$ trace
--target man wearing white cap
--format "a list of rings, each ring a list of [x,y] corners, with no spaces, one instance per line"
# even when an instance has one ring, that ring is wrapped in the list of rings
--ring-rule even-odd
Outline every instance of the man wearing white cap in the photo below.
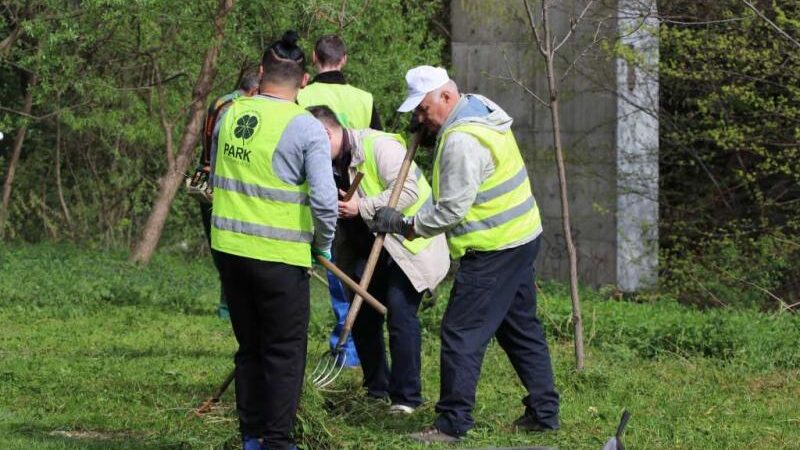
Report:
[[[461,260],[441,327],[441,386],[435,426],[410,436],[424,442],[456,442],[474,426],[472,412],[482,360],[489,341],[494,336],[507,354],[528,394],[523,400],[526,412],[513,423],[519,428],[530,432],[558,429],[559,397],[554,387],[550,358],[542,326],[536,314],[534,262],[540,246],[541,220],[525,165],[511,130],[512,119],[497,105],[485,97],[473,94],[460,95],[456,85],[442,68],[419,66],[407,72],[408,96],[398,110],[404,112],[415,110],[421,124],[438,133],[432,180],[434,205],[408,218],[392,208],[382,208],[376,213],[373,231],[401,234],[408,239],[446,233],[451,258]]]

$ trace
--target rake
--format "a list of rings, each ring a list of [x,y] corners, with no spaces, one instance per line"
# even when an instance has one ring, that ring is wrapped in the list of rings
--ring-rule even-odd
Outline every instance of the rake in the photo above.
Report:
[[[337,379],[346,365],[346,354],[343,347],[352,330],[353,324],[360,309],[364,297],[362,292],[354,289],[356,294],[348,311],[344,326],[340,334],[337,344],[331,352],[330,357],[319,361],[310,377],[313,385],[320,389],[327,387]],[[412,135],[407,151],[391,193],[387,206],[392,208],[396,207],[421,138],[421,133],[417,132]],[[385,240],[385,234],[381,233],[376,236],[363,273],[360,282],[360,286],[364,292],[368,287],[372,277]]]

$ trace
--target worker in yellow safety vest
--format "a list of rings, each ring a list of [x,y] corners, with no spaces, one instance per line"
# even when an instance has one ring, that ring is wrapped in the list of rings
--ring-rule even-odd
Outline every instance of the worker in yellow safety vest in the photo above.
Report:
[[[387,358],[383,330],[384,317],[370,308],[359,310],[352,332],[363,372],[363,383],[370,397],[390,400],[389,412],[410,414],[422,403],[421,382],[421,342],[420,325],[417,313],[424,291],[433,291],[446,275],[449,267],[446,239],[441,234],[430,239],[406,240],[391,234],[386,239],[368,290],[387,306],[387,323],[391,364]],[[334,249],[339,265],[356,279],[361,278],[375,239],[368,227],[377,209],[387,205],[406,153],[405,143],[401,136],[370,129],[357,130],[343,127],[333,110],[326,106],[314,106],[308,109],[325,127],[331,143],[331,156],[335,178],[346,183],[339,187],[344,191],[349,188],[350,182],[359,172],[364,174],[355,195],[347,201],[339,200],[339,223]],[[404,184],[396,207],[409,217],[431,202],[431,188],[421,171],[413,163]]]
[[[335,230],[337,214],[337,194],[330,168],[330,144],[322,124],[296,103],[296,96],[305,74],[303,63],[305,59],[294,32],[287,32],[283,38],[265,51],[261,61],[259,93],[252,97],[240,97],[232,101],[219,119],[214,135],[212,162],[213,207],[211,221],[211,246],[218,254],[223,289],[228,302],[232,326],[239,346],[235,356],[236,402],[244,450],[295,449],[291,436],[304,377],[310,298],[308,269],[314,254],[328,257]]]
[[[374,103],[372,94],[348,84],[343,71],[348,59],[345,43],[338,35],[324,35],[317,40],[312,55],[312,60],[316,73],[311,83],[304,87],[298,95],[298,104],[304,107],[323,105],[327,106],[335,112],[338,121],[345,127],[355,129],[381,129],[381,122]],[[330,302],[336,323],[329,337],[329,345],[332,350],[337,346],[350,304],[343,285],[332,273],[328,271]],[[345,364],[349,367],[359,367],[361,363],[353,340],[355,336],[348,336],[347,340],[340,348],[345,354]],[[363,222],[359,223],[349,220],[340,220],[337,226],[337,236],[344,235],[356,236],[365,231],[355,229],[363,226]],[[349,185],[334,172],[337,186]],[[332,256],[338,261],[335,249]]]
[[[446,235],[451,257],[460,262],[441,327],[441,387],[435,426],[411,435],[413,439],[425,442],[454,442],[460,440],[474,425],[472,414],[483,355],[491,338],[495,337],[508,356],[528,394],[523,400],[526,412],[514,422],[518,428],[530,431],[558,429],[559,397],[554,387],[551,363],[542,325],[536,314],[536,296],[534,280],[534,262],[539,250],[542,228],[539,210],[532,193],[528,173],[511,129],[512,119],[497,105],[485,97],[473,94],[461,95],[445,69],[422,65],[407,72],[408,96],[398,110],[402,112],[414,110],[421,124],[438,134],[432,181],[433,206],[409,216],[390,208],[377,210],[372,230],[399,234],[407,239],[428,238],[442,233]]]

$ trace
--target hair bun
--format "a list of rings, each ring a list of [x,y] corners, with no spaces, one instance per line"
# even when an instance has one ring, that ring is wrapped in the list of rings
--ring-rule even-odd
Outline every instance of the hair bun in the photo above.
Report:
[[[299,36],[297,32],[293,30],[289,30],[284,33],[282,37],[281,42],[289,48],[297,46],[297,41],[299,40]]]

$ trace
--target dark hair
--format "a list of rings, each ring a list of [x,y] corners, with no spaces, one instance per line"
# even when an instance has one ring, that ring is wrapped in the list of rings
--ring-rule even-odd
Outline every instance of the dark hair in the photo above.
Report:
[[[315,52],[318,63],[322,66],[325,66],[339,64],[347,54],[345,44],[341,38],[337,35],[327,35],[317,39],[315,46]]]
[[[292,61],[284,60],[278,60],[264,67],[260,85],[269,84],[291,86],[298,89],[301,85],[305,72],[299,65]]]
[[[299,87],[301,85],[304,73],[305,56],[302,50],[297,46],[298,34],[291,30],[284,33],[283,37],[266,49],[262,57],[261,67],[263,68],[262,83],[280,84],[284,85],[291,84],[295,87]]]
[[[325,105],[317,105],[306,108],[313,116],[326,125],[335,128],[342,128],[341,122],[338,119],[335,113],[332,109]]]
[[[252,69],[248,69],[243,73],[239,82],[238,88],[245,91],[251,91],[258,88],[260,80],[259,75],[257,70]]]
[[[297,44],[299,36],[294,30],[288,30],[283,35],[281,39],[273,43],[264,53],[262,57],[262,65],[266,67],[270,63],[276,59],[285,60],[290,60],[303,67],[305,66],[305,55],[303,51]]]

